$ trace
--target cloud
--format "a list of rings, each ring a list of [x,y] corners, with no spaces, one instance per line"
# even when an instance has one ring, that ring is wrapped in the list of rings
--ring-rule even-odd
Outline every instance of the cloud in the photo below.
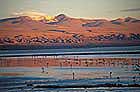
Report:
[[[49,20],[53,20],[55,18],[53,16],[49,16],[44,13],[42,13],[34,11],[24,11],[22,12],[15,12],[11,15],[14,16],[28,16],[34,20],[41,20],[45,18],[45,19]]]
[[[43,13],[42,13],[34,11],[24,11],[22,12],[15,12],[11,15],[18,16],[45,16],[47,14]]]
[[[133,12],[140,11],[140,8],[132,8],[128,9],[120,10],[122,12]]]

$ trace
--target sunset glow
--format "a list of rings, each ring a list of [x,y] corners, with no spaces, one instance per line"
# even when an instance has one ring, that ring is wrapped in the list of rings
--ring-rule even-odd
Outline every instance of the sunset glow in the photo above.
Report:
[[[131,17],[140,18],[140,0],[108,0],[110,1],[102,0],[64,0],[1,0],[0,3],[0,18],[9,17],[14,13],[23,12],[33,13],[34,14],[35,12],[39,13],[39,15],[43,13],[43,15],[46,14],[50,16],[55,16],[59,14],[65,14],[71,17],[80,18],[91,18],[89,19],[97,18],[101,18],[114,19],[122,17],[126,17],[130,16]],[[50,20],[50,17],[49,18]]]
[[[107,92],[140,92],[140,0],[0,0],[0,91],[3,92],[61,92],[100,92],[98,91]]]
[[[31,11],[26,12],[28,11],[24,12],[21,12],[12,14],[15,16],[27,16],[31,18],[33,19],[31,20],[43,20],[44,19],[50,21],[54,19],[54,17],[52,16],[47,15],[43,13],[42,13]]]

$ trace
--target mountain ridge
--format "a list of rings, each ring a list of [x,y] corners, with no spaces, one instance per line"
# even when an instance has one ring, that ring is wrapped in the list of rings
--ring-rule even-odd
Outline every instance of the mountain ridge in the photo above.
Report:
[[[0,22],[0,33],[1,31],[0,38],[0,49],[6,49],[2,46],[18,46],[30,46],[34,45],[37,46],[56,47],[75,47],[102,46],[117,46],[121,45],[125,46],[130,45],[140,45],[140,20],[132,17],[120,18],[114,20],[98,19],[90,19],[72,18],[64,14],[60,14],[54,17],[54,19],[48,20],[44,19],[46,18],[41,17],[40,20],[32,19],[31,17],[27,16],[21,16],[9,18],[1,19]]]
[[[115,20],[121,20],[125,22],[129,22],[130,21],[140,20],[140,19],[134,18],[133,17],[116,18],[116,19],[112,19],[112,20],[109,19],[103,19],[103,18],[93,18],[93,19],[90,18],[90,19],[87,18],[74,18],[74,17],[70,17],[64,14],[59,14],[56,16],[53,17],[53,19],[58,19],[58,20],[62,20],[63,18],[73,18],[73,19],[81,19],[81,20],[102,20],[102,21],[113,21],[114,20],[115,21]],[[28,16],[29,15],[15,16],[15,17],[2,18],[2,19],[0,19],[0,22],[1,20],[16,19],[16,18],[29,18],[33,20],[36,20],[34,18],[32,18],[32,16]],[[40,17],[40,19],[38,19],[38,22],[39,20],[43,20],[44,19],[44,20],[47,20],[47,19],[45,19],[45,16],[42,16],[40,15],[40,16],[38,15],[38,16],[34,16],[34,17]],[[62,17],[60,18],[60,17]],[[59,19],[60,18],[60,19]],[[62,19],[61,18],[62,18]]]

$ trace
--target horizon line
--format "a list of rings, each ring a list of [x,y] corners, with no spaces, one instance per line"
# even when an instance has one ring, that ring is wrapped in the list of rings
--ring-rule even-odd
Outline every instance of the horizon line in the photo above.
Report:
[[[55,17],[62,14],[63,14],[68,17],[70,18],[83,19],[91,20],[94,19],[102,19],[109,20],[122,19],[129,18],[127,17],[133,18],[140,19],[139,17],[128,16],[122,17],[111,18],[103,17],[92,17],[94,18],[90,17],[77,17],[71,16],[67,14],[62,13],[58,13],[58,14],[55,15],[57,16],[53,16],[51,17]],[[28,15],[10,15],[12,16],[1,17],[0,20],[8,18],[18,17],[25,16],[31,17]],[[50,16],[48,15],[33,15],[36,16]]]

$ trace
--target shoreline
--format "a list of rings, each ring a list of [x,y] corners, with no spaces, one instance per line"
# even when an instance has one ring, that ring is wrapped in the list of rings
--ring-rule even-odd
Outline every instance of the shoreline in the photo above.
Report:
[[[71,55],[105,55],[114,54],[112,55],[116,54],[114,55],[121,54],[125,54],[123,55],[127,54],[131,55],[132,54],[140,54],[140,51],[136,51],[126,52],[119,52],[115,51],[117,52],[97,52],[99,53],[95,52],[96,53],[92,52],[82,52],[80,53],[74,52],[60,53],[43,53],[35,54],[31,53],[23,54],[19,54],[11,55],[13,54],[9,55],[0,55],[0,57],[17,57],[30,56],[58,56]]]

